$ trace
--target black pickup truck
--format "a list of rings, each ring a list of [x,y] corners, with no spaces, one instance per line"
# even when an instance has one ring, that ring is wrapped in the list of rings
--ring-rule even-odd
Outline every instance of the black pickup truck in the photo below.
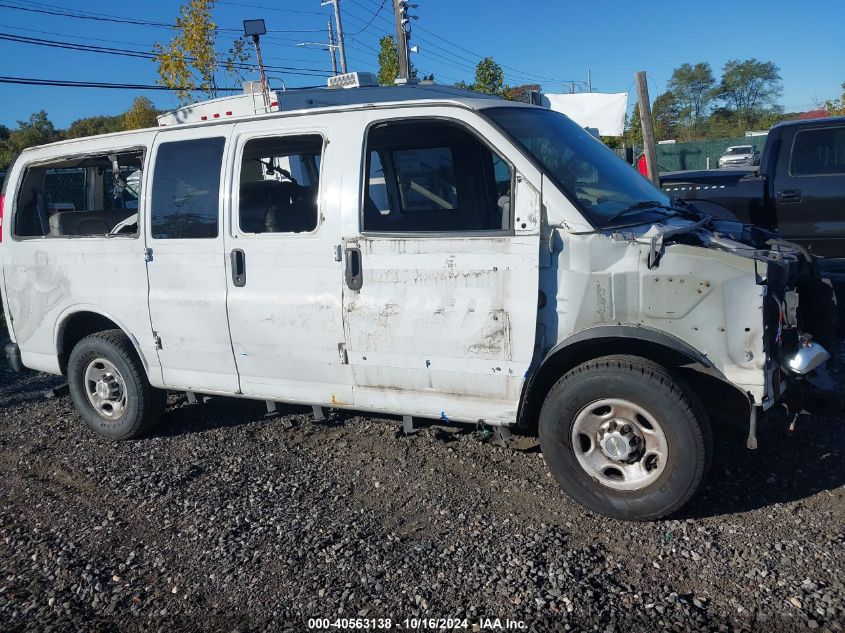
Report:
[[[803,245],[819,258],[820,269],[838,285],[845,284],[845,116],[820,119],[792,121],[779,124],[772,128],[766,140],[759,167],[662,173],[660,177],[662,190],[681,199],[707,201],[729,209],[740,221],[779,231],[784,239]],[[843,289],[837,286],[837,293],[842,303]]]

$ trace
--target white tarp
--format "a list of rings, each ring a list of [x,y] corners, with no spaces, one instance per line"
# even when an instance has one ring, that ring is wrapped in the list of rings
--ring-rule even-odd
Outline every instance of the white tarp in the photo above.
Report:
[[[628,99],[628,93],[609,93],[591,93],[559,94],[543,94],[543,106],[566,115],[583,127],[598,129],[600,134],[604,136],[622,136],[624,132],[624,122]]]

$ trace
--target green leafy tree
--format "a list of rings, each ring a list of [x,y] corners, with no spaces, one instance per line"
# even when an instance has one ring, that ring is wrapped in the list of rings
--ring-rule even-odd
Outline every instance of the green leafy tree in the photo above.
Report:
[[[124,128],[128,130],[155,127],[157,124],[157,118],[158,112],[150,99],[141,95],[135,99],[130,107],[123,116],[124,122]]]
[[[643,142],[642,127],[638,102],[632,111],[631,115],[627,118],[626,123],[625,139],[628,144],[634,146],[642,146]]]
[[[718,89],[718,97],[732,110],[737,114],[740,126],[746,128],[755,124],[762,114],[776,106],[778,97],[782,94],[781,79],[779,68],[772,62],[762,62],[753,58],[745,61],[731,60],[724,65],[722,79]]]
[[[494,61],[493,57],[486,57],[477,64],[475,75],[475,81],[472,88],[476,91],[492,95],[502,96],[505,90],[504,81],[504,74],[500,65]]]
[[[667,91],[658,96],[652,105],[652,109],[653,127],[656,140],[666,140],[675,138],[679,129],[682,116],[683,108],[673,92]]]
[[[193,93],[199,93],[210,99],[218,96],[218,78],[222,75],[228,76],[234,82],[242,79],[240,70],[248,59],[245,41],[242,37],[235,40],[223,60],[215,48],[217,28],[211,16],[216,0],[191,0],[181,6],[174,25],[175,34],[167,45],[155,42],[153,48],[159,76],[158,83],[173,89],[181,103],[191,102]]]
[[[397,47],[394,39],[390,36],[384,36],[379,40],[380,48],[378,58],[379,71],[378,72],[378,78],[379,84],[387,86],[394,85],[396,80],[399,76],[399,56]],[[412,62],[409,67],[409,73],[411,78],[417,78],[419,73],[417,69]],[[423,76],[424,80],[434,80],[434,74]]]
[[[383,36],[379,40],[380,50],[378,56],[378,64],[379,68],[378,75],[378,81],[380,85],[387,86],[393,86],[399,74],[399,66],[397,46],[392,36]]]
[[[835,115],[845,115],[845,82],[841,86],[843,92],[842,96],[838,99],[829,100],[825,102],[824,107],[828,115],[834,116]]]
[[[122,115],[109,116],[105,115],[98,115],[84,118],[73,121],[63,135],[67,138],[77,138],[117,132],[124,130],[124,121]]]
[[[704,62],[693,65],[685,63],[675,69],[667,85],[668,93],[672,94],[677,105],[680,122],[684,130],[684,137],[688,139],[698,138],[702,134],[705,120],[710,106],[716,95],[716,81],[709,63]]]
[[[18,121],[18,127],[10,132],[5,140],[0,141],[0,168],[7,168],[22,150],[34,146],[53,142],[61,139],[61,134],[49,119],[44,110],[31,114],[27,121]]]

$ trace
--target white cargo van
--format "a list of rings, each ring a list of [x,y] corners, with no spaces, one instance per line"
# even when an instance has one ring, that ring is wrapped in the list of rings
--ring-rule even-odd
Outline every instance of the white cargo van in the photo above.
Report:
[[[681,508],[700,485],[713,452],[708,408],[727,410],[747,423],[752,447],[759,415],[785,396],[789,384],[825,362],[830,296],[808,255],[755,229],[714,219],[671,200],[570,119],[548,110],[435,85],[311,89],[273,94],[275,112],[243,115],[223,99],[169,115],[154,129],[70,140],[25,150],[12,166],[3,189],[0,286],[11,340],[5,351],[13,366],[67,376],[73,400],[86,424],[107,438],[132,438],[149,430],[164,414],[166,389],[538,430],[545,460],[568,495],[597,512],[620,518],[656,518]]]

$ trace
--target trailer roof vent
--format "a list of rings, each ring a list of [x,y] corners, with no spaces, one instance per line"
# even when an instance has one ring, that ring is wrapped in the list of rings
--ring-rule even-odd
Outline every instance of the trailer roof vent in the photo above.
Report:
[[[378,81],[376,75],[369,72],[353,72],[329,77],[326,84],[330,88],[353,88],[371,86],[378,86]]]

